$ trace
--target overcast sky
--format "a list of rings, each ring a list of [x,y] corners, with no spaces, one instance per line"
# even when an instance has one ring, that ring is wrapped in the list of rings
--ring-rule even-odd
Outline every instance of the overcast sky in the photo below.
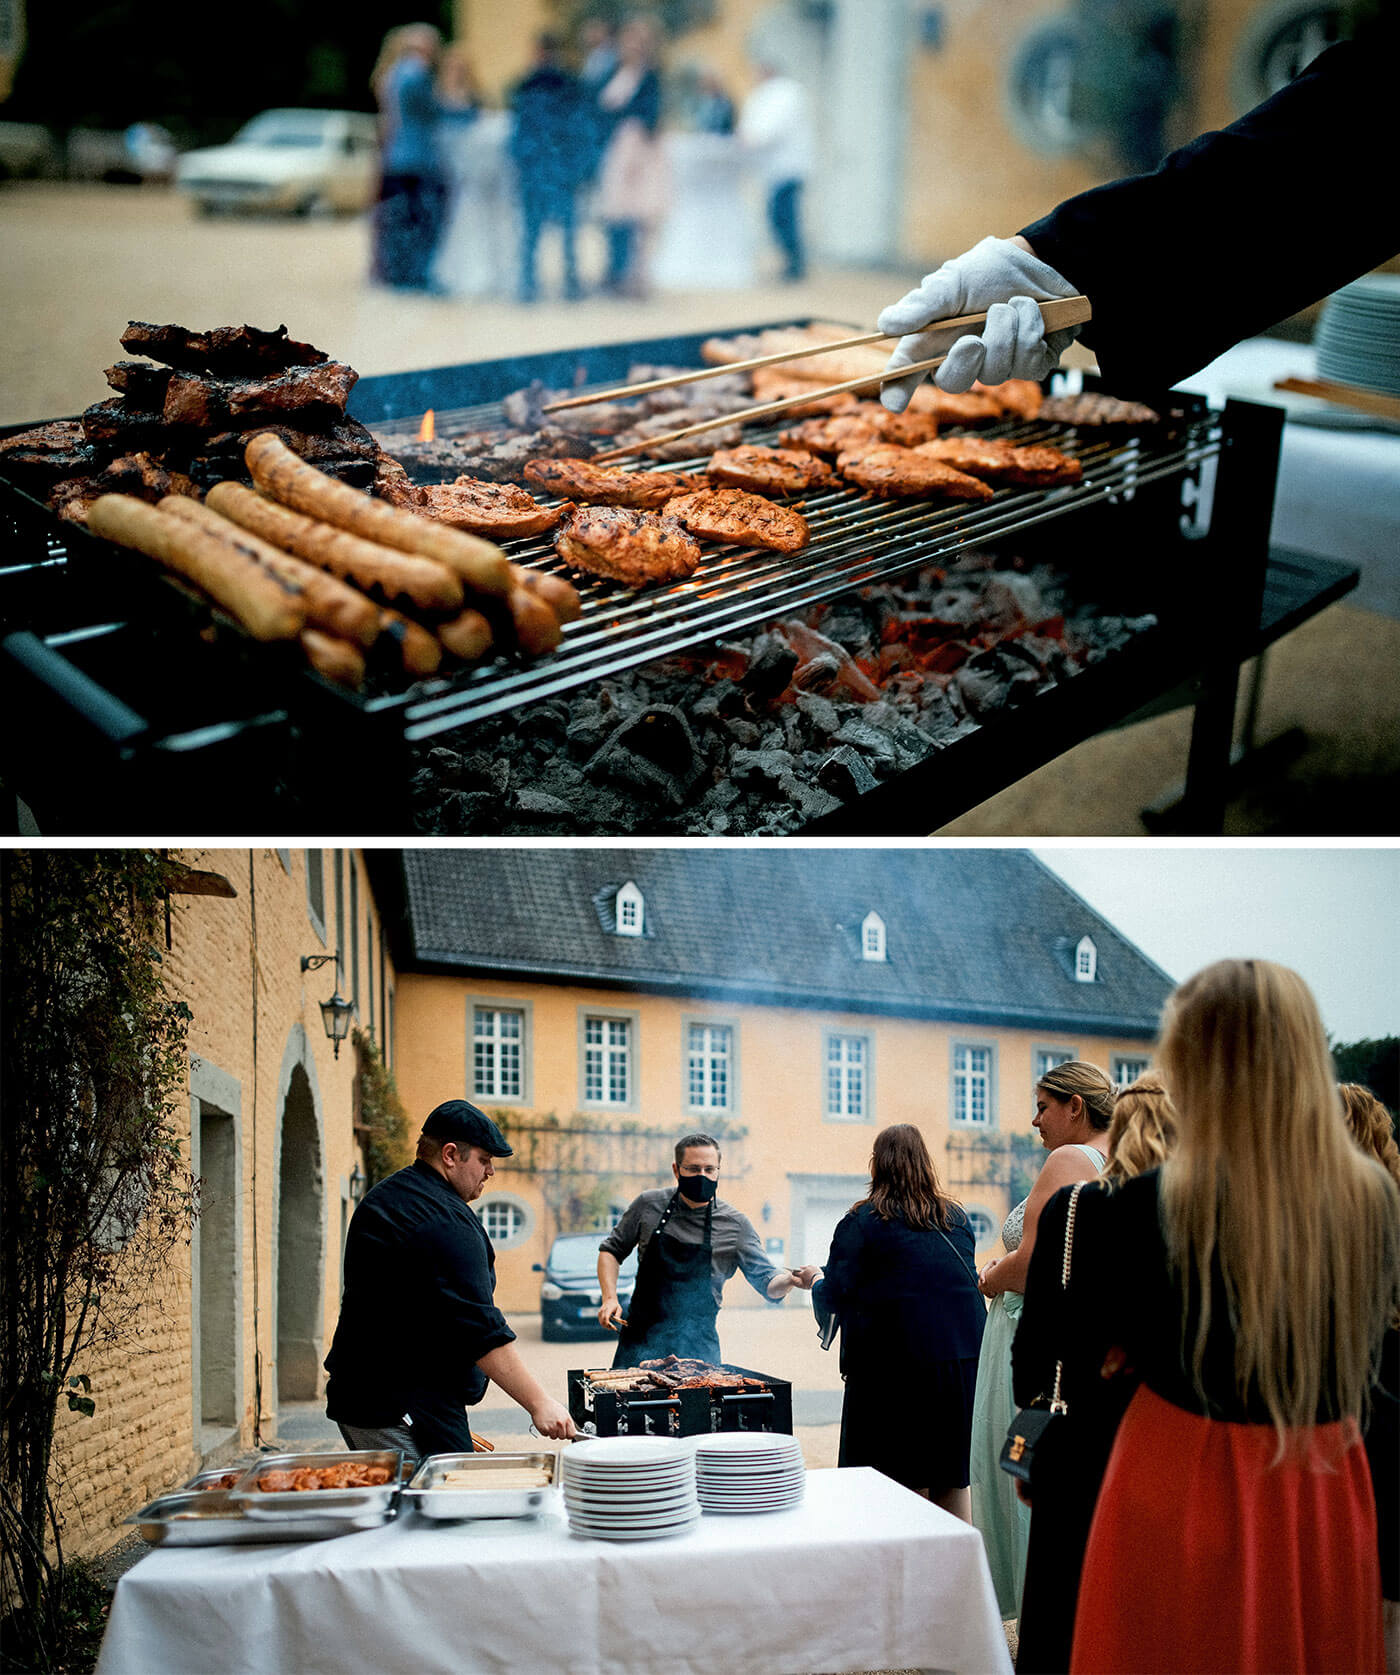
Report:
[[[1327,1032],[1339,1043],[1400,1033],[1400,847],[1258,847],[1233,841],[1225,845],[1036,846],[1037,857],[1178,982],[1218,957],[1261,957],[1292,967],[1304,977],[1317,998]]]

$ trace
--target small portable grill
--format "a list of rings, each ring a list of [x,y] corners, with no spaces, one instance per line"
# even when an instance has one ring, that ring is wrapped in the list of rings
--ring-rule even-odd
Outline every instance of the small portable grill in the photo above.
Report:
[[[345,830],[401,836],[411,832],[410,785],[416,746],[782,618],[922,564],[950,562],[969,549],[1033,537],[1070,562],[1131,583],[1132,614],[1151,613],[1159,625],[1118,653],[819,821],[811,831],[924,832],[1082,740],[1192,682],[1203,742],[1189,764],[1206,830],[1229,757],[1228,728],[1240,664],[1276,635],[1356,584],[1340,566],[1285,575],[1275,603],[1267,543],[1281,414],[1235,402],[1217,414],[1198,398],[1170,397],[1171,423],[1128,439],[1009,421],[982,433],[1053,442],[1082,459],[1083,482],[1051,490],[1005,489],[978,506],[870,501],[845,488],[806,497],[812,543],[798,556],[717,547],[688,581],[631,592],[584,580],[584,610],[553,655],[528,664],[500,658],[413,684],[380,671],[361,693],[335,687],[307,670],[295,646],[256,644],[149,562],[61,523],[40,504],[0,479],[0,713],[26,723],[8,727],[0,773],[52,835],[216,828],[231,835],[271,830]],[[434,407],[439,438],[504,427],[503,396],[536,378],[552,388],[616,383],[635,361],[698,364],[701,337],[638,342],[361,380],[351,407],[391,451],[417,434],[420,414]],[[1189,503],[1206,462],[1217,462],[1210,530],[1202,531]],[[559,563],[547,539],[507,543],[518,564],[553,569]],[[746,433],[746,440],[770,440],[778,426]],[[708,453],[669,468],[699,470]]]
[[[693,1388],[617,1391],[592,1382],[595,1369],[568,1371],[568,1407],[577,1428],[591,1436],[689,1436],[728,1431],[758,1431],[792,1434],[792,1398],[790,1382],[744,1368],[726,1364],[716,1367],[717,1372],[740,1375],[758,1382],[763,1388],[738,1390]]]

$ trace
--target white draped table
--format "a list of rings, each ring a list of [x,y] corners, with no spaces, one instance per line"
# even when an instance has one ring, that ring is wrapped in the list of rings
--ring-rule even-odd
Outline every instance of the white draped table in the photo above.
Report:
[[[125,1574],[117,1588],[96,1675],[496,1675],[782,1675],[913,1668],[1009,1675],[1011,1668],[979,1532],[869,1468],[812,1471],[800,1509],[757,1516],[704,1516],[695,1532],[673,1539],[616,1543],[572,1537],[561,1509],[534,1521],[432,1522],[407,1511],[390,1525],[325,1541],[292,1545],[158,1548]]]

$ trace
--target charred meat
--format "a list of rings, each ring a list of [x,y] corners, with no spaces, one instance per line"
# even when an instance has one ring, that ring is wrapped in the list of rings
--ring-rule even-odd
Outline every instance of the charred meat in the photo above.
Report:
[[[1144,404],[1122,400],[1095,392],[1084,392],[1075,396],[1055,397],[1044,400],[1038,417],[1046,421],[1081,427],[1101,428],[1135,428],[1161,423],[1161,415]]]
[[[120,340],[123,348],[170,367],[235,374],[276,372],[295,366],[315,365],[327,361],[329,357],[313,346],[290,339],[284,324],[272,332],[247,325],[221,327],[205,332],[195,332],[174,324],[160,325],[132,320]]]
[[[795,509],[775,504],[761,496],[733,488],[702,489],[670,500],[665,508],[668,515],[677,518],[693,535],[721,543],[770,549],[782,553],[794,553],[806,546],[811,536],[806,519]]]
[[[712,483],[765,494],[794,494],[839,486],[839,479],[827,464],[806,450],[741,444],[737,448],[719,450],[711,456],[706,473]]]
[[[674,517],[625,507],[585,506],[576,509],[555,539],[555,549],[566,563],[578,570],[636,587],[651,582],[681,580],[694,572],[702,558],[699,544]]]

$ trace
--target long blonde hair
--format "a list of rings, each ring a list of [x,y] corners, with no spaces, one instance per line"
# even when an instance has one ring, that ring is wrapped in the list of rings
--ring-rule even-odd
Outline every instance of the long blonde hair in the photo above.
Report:
[[[1374,1377],[1383,1333],[1400,1287],[1400,1195],[1381,1167],[1360,1155],[1344,1123],[1325,1034],[1311,993],[1296,972],[1261,960],[1224,960],[1182,983],[1167,1002],[1159,1059],[1179,1116],[1179,1142],[1161,1169],[1163,1235],[1181,1292],[1183,1347],[1203,1399],[1203,1362],[1211,1315],[1212,1267],[1220,1270],[1233,1329],[1236,1392],[1262,1401],[1279,1433],[1281,1453],[1291,1431],[1307,1431],[1322,1410],[1358,1416]],[[1199,1311],[1193,1343],[1187,1343],[1193,1304]]]
[[[1156,1072],[1148,1071],[1122,1090],[1115,1103],[1107,1141],[1108,1161],[1099,1179],[1111,1187],[1164,1162],[1176,1140],[1177,1120],[1163,1078]]]
[[[1036,1089],[1048,1091],[1058,1102],[1067,1103],[1076,1094],[1084,1104],[1087,1121],[1094,1130],[1103,1131],[1109,1127],[1117,1095],[1117,1088],[1104,1071],[1087,1061],[1069,1060],[1056,1065],[1037,1080]]]

